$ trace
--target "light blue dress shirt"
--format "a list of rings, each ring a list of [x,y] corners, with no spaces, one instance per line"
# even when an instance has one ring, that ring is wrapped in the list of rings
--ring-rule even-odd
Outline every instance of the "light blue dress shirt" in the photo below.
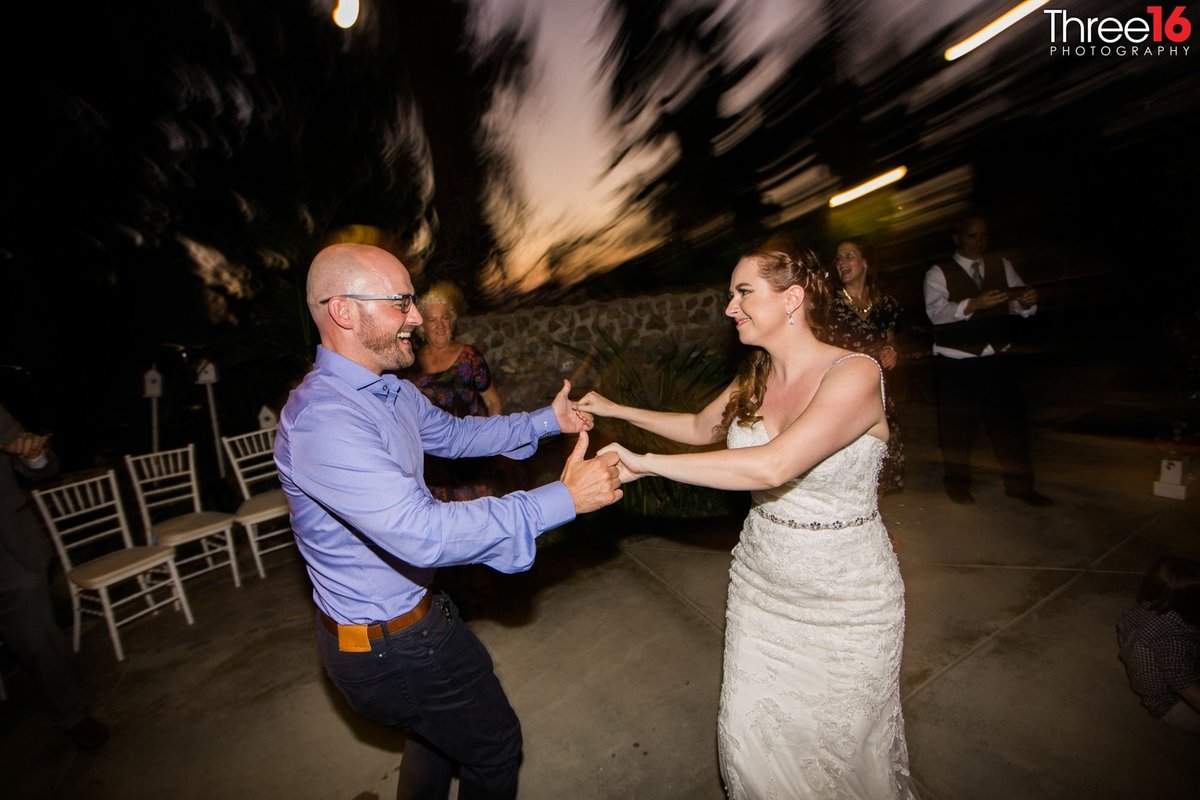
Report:
[[[290,508],[291,524],[314,588],[314,600],[322,611],[341,624],[368,624],[393,618],[413,608],[425,593],[436,567],[480,562],[507,574],[528,569],[535,559],[537,535],[574,519],[574,502],[565,485],[558,481],[533,490],[446,504],[433,498],[423,481],[424,452],[448,458],[502,455],[520,460],[534,454],[539,438],[561,432],[552,408],[504,416],[457,418],[436,408],[409,382],[388,374],[381,376],[321,346],[313,369],[291,394],[280,416],[274,456]]]

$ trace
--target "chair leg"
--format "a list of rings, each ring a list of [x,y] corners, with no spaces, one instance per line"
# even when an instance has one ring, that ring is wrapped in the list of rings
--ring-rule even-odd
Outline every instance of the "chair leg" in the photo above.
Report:
[[[175,588],[176,596],[181,606],[187,622],[189,626],[194,624],[193,618],[176,565],[173,561],[168,561],[167,565]]]
[[[73,652],[79,653],[81,642],[82,614],[81,605],[81,590],[73,584],[70,584],[70,590],[73,612],[73,631],[72,638]]]
[[[214,563],[214,554],[219,549],[211,538],[206,538],[202,540],[202,549],[205,555],[207,556],[206,561],[208,567],[211,568]]]
[[[240,575],[235,550],[234,534],[232,526],[224,532],[224,542],[234,582],[236,588],[240,588]]]
[[[259,550],[257,536],[257,523],[243,525],[250,545],[251,550],[260,578],[265,579],[265,571]]]
[[[99,593],[104,614],[109,631],[111,640],[116,654],[116,657],[119,662],[124,660],[123,650],[120,641],[117,627],[107,587],[99,587]]]
[[[147,606],[152,609],[154,608],[154,599],[148,591],[151,585],[151,582],[145,574],[141,574],[136,577],[141,591],[144,595]]]

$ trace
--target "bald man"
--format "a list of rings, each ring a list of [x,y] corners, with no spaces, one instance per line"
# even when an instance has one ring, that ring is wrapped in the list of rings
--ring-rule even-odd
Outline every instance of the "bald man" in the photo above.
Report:
[[[407,733],[397,792],[397,798],[446,798],[453,773],[460,776],[459,798],[515,798],[522,742],[520,725],[495,674],[487,650],[461,620],[451,599],[428,590],[437,567],[481,563],[508,574],[531,568],[538,538],[541,533],[620,499],[615,455],[584,459],[591,419],[570,401],[568,381],[546,409],[504,416],[456,418],[436,408],[411,384],[387,373],[413,363],[412,332],[422,322],[409,273],[398,259],[379,247],[342,243],[322,250],[314,259],[308,277],[307,302],[321,336],[314,368],[291,394],[281,414],[274,455],[290,508],[292,526],[314,587],[317,649],[329,675],[358,713]],[[573,432],[580,436],[559,480],[533,490],[446,504],[431,497],[423,478],[424,452],[448,458],[502,455],[520,459],[533,454],[541,437]]]

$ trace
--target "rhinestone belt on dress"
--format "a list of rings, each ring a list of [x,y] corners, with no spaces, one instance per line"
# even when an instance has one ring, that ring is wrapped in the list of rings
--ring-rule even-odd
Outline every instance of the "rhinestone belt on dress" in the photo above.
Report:
[[[781,519],[764,510],[761,506],[754,506],[752,510],[769,521],[795,529],[816,530],[835,530],[860,526],[877,518],[880,513],[877,508],[871,514],[846,521],[820,522],[800,522],[789,519]]]

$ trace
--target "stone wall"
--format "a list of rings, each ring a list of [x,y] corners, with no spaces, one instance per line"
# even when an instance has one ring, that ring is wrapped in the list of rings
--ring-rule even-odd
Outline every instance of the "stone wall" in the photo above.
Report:
[[[617,343],[631,336],[630,353],[644,354],[648,361],[670,349],[673,344],[697,345],[716,352],[726,352],[738,343],[731,323],[724,315],[728,291],[715,289],[589,302],[577,305],[540,307],[462,317],[458,321],[456,339],[482,347],[507,411],[531,410],[547,404],[560,387],[563,377],[572,380],[574,398],[593,386],[596,376],[592,370],[572,353],[554,343],[559,342],[586,351],[603,342],[601,330]]]

